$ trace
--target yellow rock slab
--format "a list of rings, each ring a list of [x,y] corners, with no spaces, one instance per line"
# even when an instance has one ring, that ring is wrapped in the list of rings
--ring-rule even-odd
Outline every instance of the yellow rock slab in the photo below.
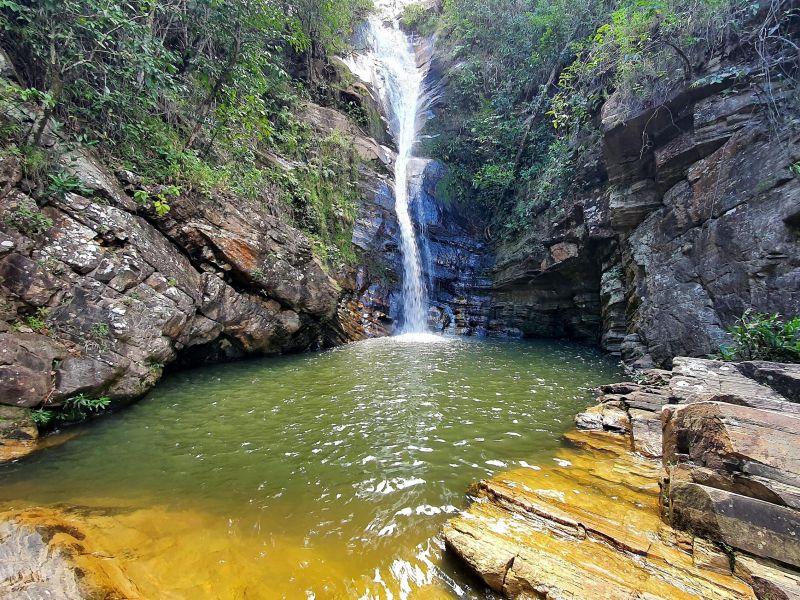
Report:
[[[708,544],[693,545],[691,537],[665,526],[658,515],[660,463],[631,453],[626,437],[596,432],[573,432],[566,437],[574,445],[559,452],[552,465],[504,472],[472,489],[477,498],[469,509],[447,523],[443,532],[448,546],[485,580],[492,589],[512,598],[585,599],[612,599],[641,598],[729,600],[756,598],[748,584],[725,568],[725,556]]]

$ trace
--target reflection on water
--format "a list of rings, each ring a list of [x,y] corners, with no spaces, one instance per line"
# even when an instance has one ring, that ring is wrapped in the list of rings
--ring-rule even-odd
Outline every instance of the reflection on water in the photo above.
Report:
[[[446,338],[436,343],[405,336],[355,343],[329,352],[200,368],[170,376],[144,400],[85,429],[78,438],[20,464],[0,469],[0,502],[5,508],[47,504],[81,508],[90,520],[94,507],[120,509],[96,517],[91,526],[106,537],[107,552],[128,562],[140,588],[173,598],[372,597],[412,597],[416,589],[429,585],[422,597],[432,597],[434,588],[446,596],[482,597],[479,589],[443,559],[438,531],[447,516],[464,506],[467,485],[503,469],[553,460],[561,434],[571,426],[573,414],[588,403],[588,389],[616,377],[614,362],[585,347],[555,342],[493,342]]]

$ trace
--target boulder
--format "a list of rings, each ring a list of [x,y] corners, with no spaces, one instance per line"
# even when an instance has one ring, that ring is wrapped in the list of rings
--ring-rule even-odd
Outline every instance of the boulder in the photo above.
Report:
[[[669,511],[671,523],[676,527],[688,530],[716,541],[757,556],[777,560],[800,569],[800,513],[795,510],[734,493],[689,482],[671,480],[669,488]]]
[[[508,598],[645,598],[649,599],[698,598],[724,600],[756,598],[752,588],[732,574],[728,558],[717,545],[688,537],[661,524],[656,511],[658,463],[631,453],[622,436],[595,432],[574,432],[568,437],[578,448],[560,450],[557,458],[563,466],[543,466],[538,471],[519,469],[502,473],[472,488],[476,499],[467,510],[447,523],[443,531],[447,548],[474,570],[492,590]]]
[[[800,416],[717,402],[702,402],[684,406],[668,407],[664,412],[664,464],[673,464],[684,461],[694,465],[726,473],[741,473],[746,476],[753,476],[800,488]]]
[[[763,361],[744,361],[736,364],[736,368],[745,376],[771,388],[793,402],[800,403],[800,365],[778,363]]]

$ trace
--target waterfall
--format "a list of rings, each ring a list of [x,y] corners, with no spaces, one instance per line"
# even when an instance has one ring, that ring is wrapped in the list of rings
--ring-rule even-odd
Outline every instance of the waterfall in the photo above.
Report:
[[[397,158],[394,166],[395,184],[395,207],[400,231],[403,268],[402,298],[403,302],[403,333],[418,333],[427,331],[427,292],[421,267],[420,252],[415,233],[410,204],[413,200],[409,178],[409,167],[417,139],[419,118],[426,101],[424,86],[426,68],[418,66],[416,54],[412,41],[399,27],[399,12],[405,4],[401,0],[391,6],[380,4],[381,17],[372,16],[365,26],[363,44],[365,49],[348,61],[354,73],[371,84],[379,94],[390,123],[391,132],[397,146]]]

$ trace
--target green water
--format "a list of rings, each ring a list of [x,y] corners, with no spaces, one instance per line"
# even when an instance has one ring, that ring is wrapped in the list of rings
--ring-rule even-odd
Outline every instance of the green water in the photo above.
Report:
[[[0,470],[0,503],[6,507],[53,505],[91,507],[111,506],[132,513],[158,505],[166,524],[142,534],[156,539],[150,550],[120,547],[113,551],[132,553],[131,561],[175,561],[174,571],[196,568],[195,578],[207,578],[203,592],[189,592],[168,569],[150,568],[153,586],[172,587],[173,597],[231,597],[238,585],[249,588],[251,597],[405,597],[428,583],[455,596],[478,597],[481,591],[445,560],[436,534],[449,514],[464,506],[467,485],[501,470],[550,461],[575,413],[591,402],[590,388],[619,377],[614,361],[589,348],[560,342],[520,342],[449,339],[434,344],[389,338],[356,343],[327,352],[199,368],[170,375],[141,402],[83,428],[76,439]],[[183,549],[178,519],[188,512],[204,515],[208,546],[238,561],[274,556],[265,567],[271,583],[243,580],[258,577],[245,568],[221,575],[202,562],[191,568],[175,558]],[[141,519],[151,525],[156,516]]]

